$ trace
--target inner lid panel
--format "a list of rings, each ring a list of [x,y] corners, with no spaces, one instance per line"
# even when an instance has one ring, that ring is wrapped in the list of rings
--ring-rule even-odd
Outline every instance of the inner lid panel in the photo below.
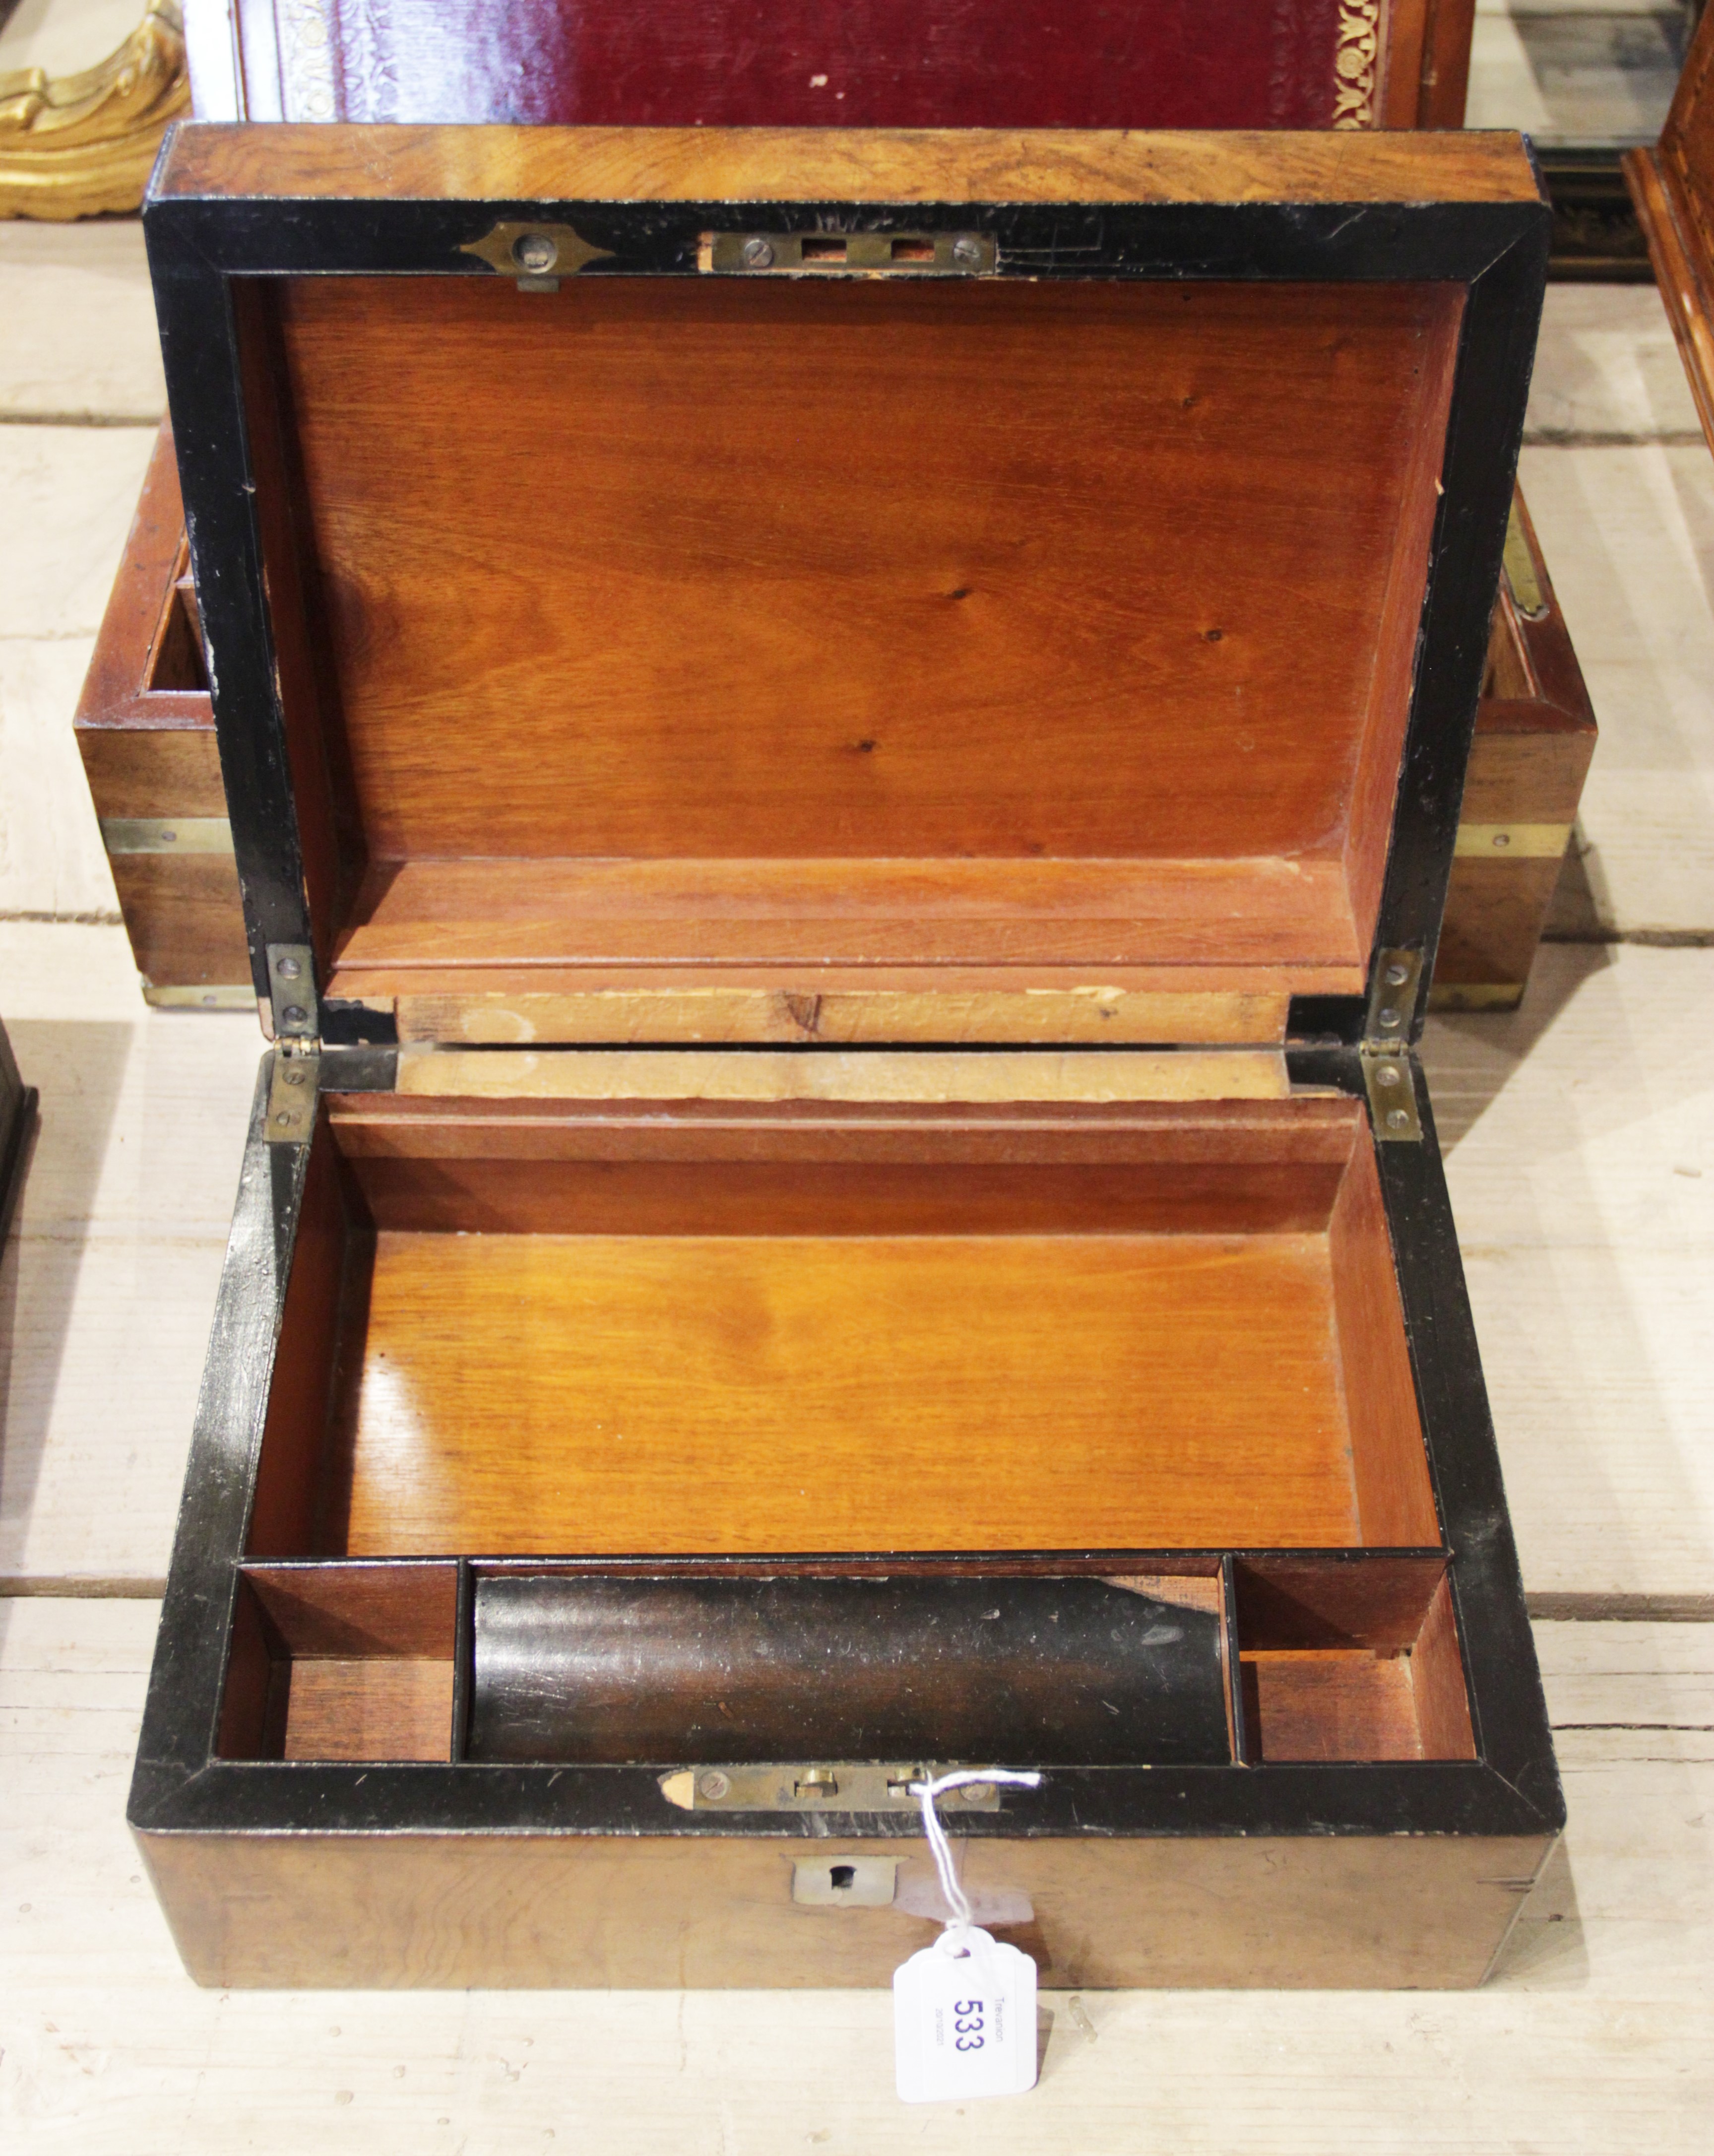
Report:
[[[291,512],[264,529],[313,910],[336,993],[384,986],[387,968],[1250,963],[1356,989],[1371,942],[1396,788],[1462,294],[1457,286],[593,279],[525,295],[509,280],[325,278],[249,286],[243,307],[255,380],[280,389],[275,448]],[[288,554],[301,583],[302,665],[293,655]]]

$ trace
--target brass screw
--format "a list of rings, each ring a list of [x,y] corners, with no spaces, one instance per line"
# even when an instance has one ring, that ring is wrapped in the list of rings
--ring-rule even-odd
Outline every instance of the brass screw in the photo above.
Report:
[[[515,242],[511,249],[514,259],[521,269],[532,275],[541,275],[552,269],[557,259],[557,245],[547,234],[530,233],[520,236]]]
[[[289,1127],[294,1120],[293,1115],[289,1111],[283,1111],[277,1113],[275,1118],[276,1125],[280,1127]]]
[[[982,248],[978,239],[970,236],[961,236],[954,240],[951,251],[953,259],[962,266],[978,266],[982,258]]]
[[[753,237],[745,241],[741,250],[741,259],[747,268],[761,270],[771,266],[774,259],[774,250],[767,240],[759,237]]]
[[[1510,833],[1502,831],[1494,836],[1491,842],[1494,848],[1503,849],[1509,847],[1511,841]]]
[[[1409,1114],[1403,1108],[1395,1108],[1388,1112],[1386,1121],[1389,1128],[1398,1130],[1407,1127],[1409,1121]]]
[[[1376,1074],[1377,1083],[1384,1087],[1396,1087],[1400,1082],[1400,1075],[1396,1067],[1388,1065],[1378,1068]]]
[[[290,1025],[300,1025],[306,1023],[308,1014],[305,1008],[295,1005],[288,1005],[284,1011],[283,1019],[285,1023]]]
[[[285,957],[278,961],[275,970],[281,978],[295,980],[301,974],[301,962],[293,957]]]
[[[1394,961],[1385,968],[1384,978],[1388,986],[1402,986],[1409,977],[1409,967],[1404,963]]]
[[[289,1069],[282,1074],[284,1084],[292,1086],[301,1086],[305,1082],[305,1075],[300,1070]]]
[[[731,1784],[728,1776],[718,1770],[711,1770],[700,1777],[698,1785],[700,1794],[712,1801],[717,1801],[725,1798],[730,1793]]]
[[[1379,1023],[1383,1029],[1396,1029],[1401,1025],[1402,1019],[1400,1012],[1396,1008],[1386,1007],[1379,1012]]]
[[[962,1793],[965,1802],[968,1804],[978,1804],[986,1801],[993,1795],[993,1785],[984,1783],[972,1783],[964,1786]]]

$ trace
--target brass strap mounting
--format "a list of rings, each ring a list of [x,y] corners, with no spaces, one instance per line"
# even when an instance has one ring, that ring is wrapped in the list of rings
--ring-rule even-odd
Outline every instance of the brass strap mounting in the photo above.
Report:
[[[317,1049],[282,1040],[275,1049],[265,1119],[265,1137],[269,1143],[294,1144],[308,1142],[314,1132],[321,1058]]]
[[[273,1032],[277,1039],[319,1043],[321,1031],[313,954],[309,946],[270,944],[266,947]]]
[[[104,846],[110,856],[152,855],[195,855],[232,856],[233,846],[230,821],[225,817],[191,816],[157,818],[104,818],[100,822]]]
[[[1416,1098],[1414,1064],[1408,1046],[1421,983],[1423,957],[1421,951],[1401,948],[1380,952],[1375,963],[1367,1021],[1360,1052],[1376,1138],[1389,1142],[1421,1142],[1424,1136]]]
[[[1509,512],[1502,560],[1504,578],[1516,613],[1525,619],[1534,622],[1544,619],[1550,608],[1540,583],[1534,560],[1514,496]]]

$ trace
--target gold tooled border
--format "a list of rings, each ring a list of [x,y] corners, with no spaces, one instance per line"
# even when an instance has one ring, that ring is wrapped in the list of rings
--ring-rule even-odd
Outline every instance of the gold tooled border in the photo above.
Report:
[[[1336,35],[1333,129],[1371,129],[1375,126],[1376,99],[1379,73],[1381,0],[1340,0],[1340,13]]]

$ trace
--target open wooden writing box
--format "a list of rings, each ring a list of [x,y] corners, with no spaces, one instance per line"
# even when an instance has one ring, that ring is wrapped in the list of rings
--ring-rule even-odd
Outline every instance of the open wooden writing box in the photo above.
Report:
[[[1044,1786],[952,1804],[977,1911],[1029,1945],[1049,1983],[1448,1985],[1480,1980],[1563,1816],[1415,1034],[1445,889],[1540,303],[1548,218],[1516,138],[907,135],[189,126],[166,153],[146,211],[182,478],[256,982],[278,1044],[262,1067],[131,1812],[192,1972],[213,1984],[878,1984],[931,1930],[937,1904],[906,1783],[926,1764],[1042,1766]]]

